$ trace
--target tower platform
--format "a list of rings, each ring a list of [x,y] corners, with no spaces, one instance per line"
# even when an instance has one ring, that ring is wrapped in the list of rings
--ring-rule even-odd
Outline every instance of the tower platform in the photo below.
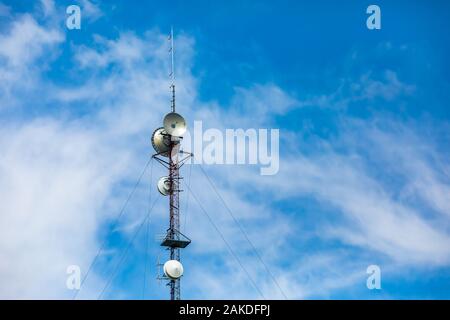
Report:
[[[161,247],[162,246],[173,248],[184,248],[188,246],[191,242],[191,240],[186,236],[177,230],[174,230],[173,232],[169,229],[165,237],[161,243]]]

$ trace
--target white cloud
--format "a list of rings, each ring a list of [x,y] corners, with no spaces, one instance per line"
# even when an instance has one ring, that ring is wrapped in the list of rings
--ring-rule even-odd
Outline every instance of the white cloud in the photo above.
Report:
[[[42,7],[42,11],[43,11],[45,17],[49,17],[54,15],[55,13],[55,8],[56,10],[55,4],[53,0],[41,0],[40,2]]]
[[[94,2],[95,1],[84,0],[80,0],[81,7],[82,11],[82,17],[85,17],[89,19],[89,21],[94,21],[98,19],[104,15],[98,3]]]
[[[391,70],[384,70],[378,78],[373,71],[366,72],[357,79],[350,77],[341,79],[336,89],[330,92],[321,94],[307,95],[294,106],[301,107],[314,107],[325,108],[335,110],[344,110],[354,103],[363,103],[372,102],[377,98],[389,102],[399,98],[406,97],[413,95],[416,89],[414,85],[405,83],[399,80],[397,73]]]
[[[39,83],[40,74],[51,60],[52,56],[51,51],[64,40],[64,36],[59,30],[52,28],[48,29],[44,26],[39,24],[30,14],[25,14],[14,19],[8,29],[4,33],[0,34],[0,41],[2,44],[0,47],[0,80],[3,84],[0,88],[0,108],[4,108],[16,105],[17,100],[17,96],[34,93]],[[41,59],[46,52],[45,60]]]
[[[415,89],[414,85],[409,85],[401,82],[398,78],[397,74],[391,70],[387,70],[384,74],[384,78],[382,81],[378,80],[371,79],[370,74],[366,74],[361,77],[359,82],[352,83],[351,87],[354,92],[358,97],[358,99],[373,99],[377,97],[380,97],[388,101],[391,101],[395,98],[401,95],[409,95],[413,93]]]
[[[391,163],[390,169],[395,173],[402,176],[407,182],[407,186],[404,190],[401,195],[405,200],[411,200],[416,199],[421,200],[427,205],[428,209],[435,210],[439,213],[445,215],[450,215],[450,204],[448,200],[450,197],[450,184],[449,167],[446,161],[445,151],[434,143],[437,137],[423,129],[421,131],[417,124],[411,124],[408,126],[390,123],[386,121],[393,130],[385,131],[375,127],[370,128],[367,133],[367,139],[374,142],[372,152],[377,152],[381,146],[384,150],[382,154],[384,158],[384,163]],[[439,124],[428,123],[424,126],[435,126],[434,131],[438,134]],[[446,131],[446,126],[442,130]],[[395,140],[392,138],[395,134]]]
[[[49,298],[68,297],[70,293],[65,287],[66,267],[72,264],[84,266],[95,252],[97,224],[109,216],[103,209],[105,200],[110,196],[111,186],[124,176],[121,171],[125,170],[123,155],[110,156],[114,151],[110,142],[101,133],[73,124],[50,120],[38,120],[22,125],[8,125],[1,128],[0,142],[2,153],[0,159],[0,168],[2,179],[0,190],[2,194],[0,224],[2,239],[0,247],[0,270],[1,278],[0,295],[4,298]]]
[[[339,210],[343,219],[339,225],[330,226],[321,231],[328,237],[336,237],[345,243],[373,250],[389,257],[394,261],[409,264],[424,264],[440,266],[450,264],[450,237],[442,226],[448,223],[448,207],[443,199],[448,198],[449,182],[437,178],[443,175],[430,161],[424,161],[430,149],[434,149],[433,144],[414,135],[413,139],[397,130],[391,132],[370,122],[363,121],[358,124],[347,122],[347,133],[332,142],[335,147],[324,141],[325,148],[310,146],[308,154],[295,154],[288,158],[284,158],[280,166],[280,174],[272,179],[257,178],[247,175],[252,185],[267,192],[277,190],[276,198],[282,200],[293,198],[303,195],[313,197],[322,203]],[[427,208],[419,207],[417,201],[421,197],[426,204],[439,210],[440,215],[433,219]],[[413,198],[401,198],[403,190],[416,190]],[[390,187],[389,179],[394,180],[399,177],[407,177],[398,185]],[[386,168],[387,177],[375,170],[375,168]],[[427,145],[426,149],[415,147],[419,140],[421,146]],[[241,178],[246,174],[241,171],[238,176]],[[388,121],[379,120],[387,125]],[[390,122],[392,126],[399,124]],[[395,168],[396,172],[392,172],[391,168]],[[414,134],[408,129],[408,134]]]
[[[266,85],[257,84],[250,88],[235,88],[235,96],[232,105],[233,109],[238,113],[234,116],[237,118],[239,114],[253,115],[258,121],[262,121],[275,115],[282,115],[291,109],[300,105],[300,102],[285,92],[275,84],[264,84]]]
[[[44,51],[53,45],[61,43],[64,39],[60,31],[54,29],[48,30],[44,27],[38,24],[34,18],[30,15],[26,14],[21,16],[13,22],[7,34],[3,34],[0,39],[2,41],[2,45],[0,48],[0,55],[4,60],[4,64],[13,67],[29,67],[29,64],[33,63]]]

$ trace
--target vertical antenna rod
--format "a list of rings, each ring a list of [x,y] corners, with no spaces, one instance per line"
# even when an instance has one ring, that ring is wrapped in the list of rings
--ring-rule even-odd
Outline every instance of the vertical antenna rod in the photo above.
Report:
[[[175,112],[175,82],[174,63],[174,44],[173,27],[171,27],[171,31],[169,36],[170,44],[170,49],[169,49],[171,56],[171,64],[170,73],[171,85],[170,85],[172,96],[171,102],[171,106],[172,112]]]

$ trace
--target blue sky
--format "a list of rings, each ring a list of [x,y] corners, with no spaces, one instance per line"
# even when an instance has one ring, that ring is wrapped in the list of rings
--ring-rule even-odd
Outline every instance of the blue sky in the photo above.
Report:
[[[449,157],[450,45],[447,40],[450,20],[450,4],[445,1],[227,1],[219,4],[208,1],[0,1],[0,147],[1,196],[0,217],[0,298],[71,298],[74,293],[65,287],[67,265],[80,265],[83,275],[105,238],[107,243],[78,297],[95,300],[110,279],[102,299],[167,299],[168,289],[156,281],[158,256],[163,263],[167,255],[154,239],[167,228],[167,200],[158,195],[154,184],[165,173],[158,163],[151,163],[118,224],[113,222],[152,151],[148,138],[169,109],[167,35],[172,24],[175,31],[177,94],[178,108],[191,126],[201,119],[205,128],[271,128],[280,130],[280,170],[275,176],[261,176],[255,165],[203,165],[287,296],[294,299],[450,299],[450,176]],[[182,254],[185,273],[182,284],[182,297],[187,299],[262,298],[187,191],[182,194],[182,231],[194,241]],[[198,164],[182,168],[184,176],[266,298],[282,299],[282,294],[206,181]],[[79,4],[82,11],[82,30],[68,30],[65,25],[67,5]],[[382,30],[366,29],[366,7],[375,3],[381,8]],[[381,268],[381,290],[368,290],[366,268],[373,263]],[[148,227],[138,229],[151,203],[157,199]],[[136,231],[140,230],[123,260],[120,260]]]

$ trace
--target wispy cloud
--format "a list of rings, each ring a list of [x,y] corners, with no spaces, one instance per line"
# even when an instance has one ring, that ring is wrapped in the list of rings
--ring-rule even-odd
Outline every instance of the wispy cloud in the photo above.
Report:
[[[39,83],[40,74],[48,63],[53,54],[46,55],[44,60],[44,53],[49,53],[64,40],[64,36],[61,31],[53,28],[48,29],[44,26],[39,24],[30,14],[24,14],[13,20],[4,33],[0,34],[0,40],[2,44],[0,48],[0,79],[3,84],[0,89],[0,96],[2,108],[6,108],[16,105],[17,100],[17,96],[34,93]]]
[[[98,19],[104,15],[99,3],[97,1],[81,0],[80,1],[80,2],[83,14],[83,17],[85,17],[90,21],[94,21]]]
[[[449,247],[450,239],[444,226],[448,223],[448,208],[445,203],[449,196],[448,185],[448,177],[443,176],[443,172],[431,162],[426,160],[430,152],[437,152],[436,147],[428,140],[423,140],[410,129],[391,121],[380,119],[385,124],[390,123],[391,127],[383,128],[374,122],[346,122],[343,135],[331,144],[324,142],[325,147],[310,146],[314,152],[307,154],[295,154],[283,161],[279,175],[273,179],[251,179],[251,184],[257,189],[265,185],[264,191],[278,190],[276,198],[286,199],[303,195],[311,195],[319,201],[337,209],[343,220],[338,224],[327,226],[323,233],[326,237],[336,237],[345,242],[382,253],[396,261],[408,263],[425,263],[439,265],[449,264],[450,254]],[[429,207],[437,209],[439,213],[436,217],[427,211]],[[422,207],[418,205],[417,199],[423,199]]]

